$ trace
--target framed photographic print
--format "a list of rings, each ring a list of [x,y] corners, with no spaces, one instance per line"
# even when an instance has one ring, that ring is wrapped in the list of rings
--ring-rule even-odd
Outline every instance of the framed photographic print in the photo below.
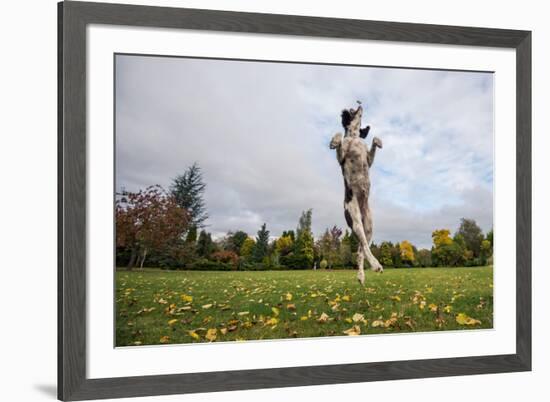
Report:
[[[526,31],[64,1],[59,6],[59,226],[58,397],[63,400],[75,400],[297,386],[519,371],[531,369],[531,33]]]

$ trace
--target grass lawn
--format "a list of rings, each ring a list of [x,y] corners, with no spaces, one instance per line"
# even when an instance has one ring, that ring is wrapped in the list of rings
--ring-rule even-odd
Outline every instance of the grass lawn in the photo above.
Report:
[[[382,275],[367,271],[365,288],[357,283],[355,270],[328,271],[324,270],[244,272],[163,271],[159,270],[116,271],[116,346],[125,346],[176,343],[269,339],[299,337],[362,335],[385,333],[493,328],[493,267],[488,267],[459,268],[387,269]]]

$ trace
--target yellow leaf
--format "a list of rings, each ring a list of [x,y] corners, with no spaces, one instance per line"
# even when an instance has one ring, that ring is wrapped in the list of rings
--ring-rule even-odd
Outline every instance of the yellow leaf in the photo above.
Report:
[[[357,323],[358,322],[363,322],[364,320],[364,315],[359,313],[355,313],[352,317],[353,322]]]
[[[250,313],[247,311],[241,311],[243,312],[239,312],[238,315],[241,316],[247,315]]]
[[[193,297],[189,295],[183,294],[180,295],[180,296],[182,300],[182,301],[190,303],[193,301]]]
[[[373,327],[383,327],[385,326],[385,322],[382,320],[379,319],[374,321],[371,323],[372,328]]]
[[[432,303],[428,306],[430,310],[430,311],[435,312],[437,312],[438,306],[436,304]]]
[[[200,340],[200,337],[195,331],[191,330],[187,332],[189,333],[188,334],[193,338],[197,340]]]
[[[211,342],[215,341],[217,336],[217,329],[215,328],[211,328],[207,330],[207,334],[206,332],[205,338]]]
[[[178,321],[178,319],[172,319],[168,321],[168,324],[171,326],[177,323]]]
[[[327,322],[329,318],[329,316],[325,313],[323,312],[320,317],[319,317],[317,321],[321,323]]]
[[[278,323],[278,319],[274,317],[271,318],[265,322],[265,325],[276,325]]]
[[[444,307],[443,311],[446,313],[450,313],[452,310],[452,306],[448,305]]]
[[[390,298],[392,301],[399,302],[401,301],[401,298],[397,295],[393,296],[390,297]]]
[[[344,301],[349,302],[351,299],[349,295],[345,295],[340,298]]]
[[[272,307],[271,309],[275,316],[278,316],[279,314],[279,309],[275,307]]]
[[[354,321],[350,318],[347,318],[344,320],[348,323],[352,323]]]
[[[303,316],[299,319],[302,321],[304,321],[308,320],[308,316]]]
[[[168,336],[162,336],[160,339],[160,343],[163,343],[164,344],[169,342],[170,341],[170,337]]]
[[[287,301],[291,301],[293,297],[293,295],[292,294],[288,292],[285,297]]]
[[[204,309],[208,309],[212,307],[212,304],[206,304],[201,307]]]
[[[426,301],[422,300],[423,301],[420,301],[419,307],[422,311],[424,309],[426,305]]]
[[[481,324],[481,321],[475,319],[468,316],[464,313],[459,313],[456,317],[456,322],[461,325],[472,325]]]
[[[221,334],[224,335],[227,333],[228,329],[226,328],[221,328],[220,331]]]
[[[355,336],[360,335],[361,331],[360,327],[358,325],[354,325],[353,327],[345,331],[342,332],[345,334],[346,334],[350,336]]]

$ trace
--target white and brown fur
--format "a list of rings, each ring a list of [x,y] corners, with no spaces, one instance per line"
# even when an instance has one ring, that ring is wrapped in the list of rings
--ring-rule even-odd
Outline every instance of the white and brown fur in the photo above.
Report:
[[[382,141],[375,136],[369,151],[367,144],[363,140],[367,135],[370,127],[360,128],[363,109],[361,105],[356,109],[347,109],[342,112],[342,124],[345,130],[345,134],[337,133],[330,142],[330,148],[336,150],[337,159],[341,167],[345,186],[344,211],[346,222],[359,240],[359,246],[357,254],[358,272],[357,277],[360,283],[364,285],[365,276],[364,269],[364,259],[366,258],[373,270],[377,272],[383,272],[383,268],[379,261],[375,258],[369,247],[372,239],[373,229],[372,213],[369,207],[370,180],[369,175],[369,169],[374,160],[377,148],[382,148]]]

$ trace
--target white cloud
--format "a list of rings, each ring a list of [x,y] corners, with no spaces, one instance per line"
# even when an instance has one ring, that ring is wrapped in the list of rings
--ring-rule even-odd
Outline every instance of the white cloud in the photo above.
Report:
[[[313,208],[313,228],[316,234],[335,224],[344,228],[343,207],[343,185],[340,170],[328,143],[334,132],[342,131],[339,115],[342,108],[353,106],[357,98],[367,107],[363,123],[372,126],[368,141],[375,135],[384,141],[371,171],[373,207],[375,218],[375,241],[408,239],[420,246],[429,246],[432,229],[443,227],[455,229],[461,216],[475,218],[485,231],[492,227],[493,111],[493,79],[491,74],[414,70],[164,58],[117,56],[117,156],[116,186],[133,190],[156,183],[168,188],[170,180],[196,160],[202,168],[207,185],[206,200],[210,215],[209,228],[213,233],[242,229],[253,235],[264,221],[273,236],[295,227],[302,210]]]

